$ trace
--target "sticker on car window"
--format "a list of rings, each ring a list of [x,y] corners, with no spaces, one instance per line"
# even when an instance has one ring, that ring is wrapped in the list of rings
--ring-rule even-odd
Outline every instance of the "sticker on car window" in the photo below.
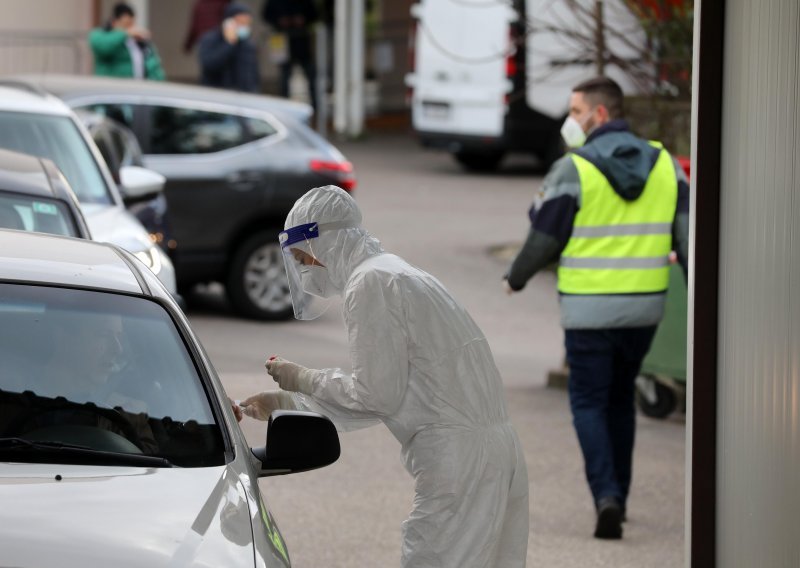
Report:
[[[58,213],[56,206],[52,204],[48,203],[37,202],[33,202],[33,212],[37,213],[49,215],[57,215]]]

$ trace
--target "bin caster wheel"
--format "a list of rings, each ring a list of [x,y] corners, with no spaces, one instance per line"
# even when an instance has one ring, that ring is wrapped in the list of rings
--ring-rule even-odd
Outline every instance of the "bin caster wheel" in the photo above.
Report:
[[[672,389],[658,381],[655,377],[648,375],[640,375],[636,380],[636,403],[644,415],[653,418],[664,419],[675,410],[677,403],[676,395]]]

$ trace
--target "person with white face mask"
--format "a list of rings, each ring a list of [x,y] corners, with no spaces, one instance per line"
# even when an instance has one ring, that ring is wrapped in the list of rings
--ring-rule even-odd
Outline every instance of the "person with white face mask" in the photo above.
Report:
[[[354,200],[339,187],[329,186],[312,189],[295,203],[280,238],[297,319],[313,319],[324,312],[332,295],[342,295],[353,372],[336,369],[310,369],[278,357],[270,357],[265,366],[282,390],[257,394],[243,401],[244,414],[266,421],[274,409],[312,410],[329,416],[342,431],[384,423],[401,444],[404,464],[417,483],[413,509],[403,526],[402,567],[510,568],[526,566],[529,523],[527,470],[519,439],[509,419],[502,382],[485,337],[466,311],[433,276],[384,251],[379,241],[361,227],[361,214]]]
[[[558,285],[569,369],[569,394],[574,424],[584,457],[585,469],[596,510],[595,538],[621,539],[631,479],[631,467],[635,427],[634,382],[663,313],[669,276],[669,255],[674,249],[685,273],[688,255],[689,186],[681,167],[660,144],[643,140],[632,134],[623,118],[623,94],[618,84],[603,76],[577,85],[570,96],[569,113],[561,133],[571,152],[554,164],[544,181],[542,202],[530,210],[532,225],[524,245],[504,278],[508,294],[522,290],[530,277],[558,258]]]
[[[205,85],[249,92],[258,92],[261,88],[256,47],[251,38],[252,15],[249,7],[241,3],[233,2],[224,7],[222,24],[206,33],[200,38],[198,56],[201,69],[201,83]]]

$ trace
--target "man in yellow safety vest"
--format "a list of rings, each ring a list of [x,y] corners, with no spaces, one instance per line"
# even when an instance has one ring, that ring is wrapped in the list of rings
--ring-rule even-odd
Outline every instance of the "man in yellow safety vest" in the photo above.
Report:
[[[577,85],[571,94],[569,113],[561,132],[571,151],[553,165],[544,181],[541,196],[530,212],[532,226],[524,244],[504,279],[508,294],[521,290],[536,272],[558,259],[558,286],[569,373],[569,394],[574,424],[584,458],[586,475],[595,503],[597,516],[594,537],[606,539],[621,539],[631,478],[631,467],[635,429],[634,382],[663,314],[672,250],[686,272],[688,249],[689,186],[681,167],[660,144],[636,137],[623,119],[623,92],[617,83],[602,76]]]

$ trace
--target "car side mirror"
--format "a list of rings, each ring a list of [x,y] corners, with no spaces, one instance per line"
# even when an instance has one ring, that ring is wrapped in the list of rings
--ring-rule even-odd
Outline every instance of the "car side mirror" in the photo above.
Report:
[[[296,473],[324,467],[335,462],[340,457],[340,446],[337,431],[331,420],[324,416],[313,412],[276,410],[271,415],[267,426],[266,446],[262,448],[253,448],[252,453],[261,463],[260,477]]]
[[[119,169],[120,187],[121,192],[125,201],[136,201],[151,195],[162,192],[165,184],[166,178],[157,172],[137,166],[124,166]]]

